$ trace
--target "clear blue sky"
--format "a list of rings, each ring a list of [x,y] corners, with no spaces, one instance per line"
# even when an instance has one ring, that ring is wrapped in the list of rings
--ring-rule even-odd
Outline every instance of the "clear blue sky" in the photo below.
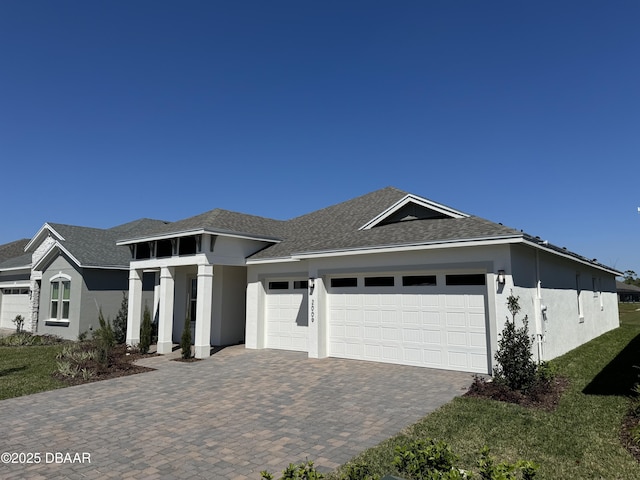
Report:
[[[218,207],[285,220],[390,185],[528,232],[622,270],[640,271],[640,191],[640,1],[625,1],[199,1],[67,1],[4,0],[0,2],[0,179],[4,192],[0,220],[0,244],[32,235],[47,221],[105,228],[143,217],[177,220]]]

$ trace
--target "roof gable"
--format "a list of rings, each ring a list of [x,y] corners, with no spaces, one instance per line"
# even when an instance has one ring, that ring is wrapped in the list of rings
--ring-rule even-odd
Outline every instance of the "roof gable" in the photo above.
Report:
[[[456,219],[469,217],[468,215],[443,205],[412,194],[407,194],[406,196],[369,221],[361,227],[361,230],[371,229],[377,226],[385,225],[407,221],[418,220],[443,219],[452,218]]]

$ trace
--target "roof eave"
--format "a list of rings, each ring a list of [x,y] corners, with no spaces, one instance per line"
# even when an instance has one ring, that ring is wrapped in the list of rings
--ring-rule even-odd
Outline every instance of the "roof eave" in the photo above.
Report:
[[[579,263],[594,268],[598,269],[617,276],[622,276],[623,273],[605,265],[599,264],[599,263],[580,258],[571,252],[564,253],[555,249],[547,247],[543,242],[539,243],[529,240],[523,238],[521,243],[544,251]]]
[[[255,259],[247,260],[247,264],[272,263],[287,261],[296,261],[313,258],[332,257],[348,255],[358,255],[376,253],[390,253],[428,249],[449,248],[463,247],[471,245],[477,246],[492,245],[515,243],[521,240],[521,235],[509,235],[507,236],[485,237],[465,239],[447,240],[428,242],[388,245],[382,245],[363,248],[351,248],[324,250],[292,253],[289,257]]]
[[[193,235],[206,234],[253,240],[261,241],[265,241],[273,243],[279,243],[282,241],[280,238],[256,235],[219,229],[199,228],[201,229],[193,229],[160,234],[120,240],[115,243],[119,246],[124,246],[147,241],[153,241],[162,240]]]

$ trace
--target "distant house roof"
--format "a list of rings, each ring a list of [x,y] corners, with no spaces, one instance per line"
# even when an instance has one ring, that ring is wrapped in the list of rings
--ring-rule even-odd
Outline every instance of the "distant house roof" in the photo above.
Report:
[[[30,239],[22,239],[2,245],[0,245],[0,270],[3,270],[19,268],[29,268],[31,261],[31,254],[25,254],[24,250]]]
[[[52,235],[56,239],[57,245],[69,254],[81,267],[128,268],[130,257],[129,249],[115,245],[117,239],[132,232],[144,232],[156,229],[160,225],[165,225],[164,221],[148,219],[140,219],[135,221],[107,229],[93,228],[54,223],[46,223],[27,246],[27,251],[31,252],[40,244],[39,238],[45,235]]]
[[[272,219],[217,209],[179,221],[160,225],[145,232],[131,231],[132,235],[121,235],[118,242],[120,246],[158,238],[205,233],[234,235],[265,240],[272,244],[248,257],[249,263],[342,252],[347,252],[465,242],[494,241],[521,241],[534,247],[616,273],[616,271],[597,262],[518,230],[475,216],[469,215],[446,206],[392,187],[388,187],[285,221]]]
[[[640,294],[640,287],[634,285],[623,283],[625,282],[616,281],[616,288],[618,293],[629,293]]]
[[[17,257],[24,255],[24,249],[30,239],[22,239],[1,245],[0,246],[0,262],[4,262],[5,260]]]

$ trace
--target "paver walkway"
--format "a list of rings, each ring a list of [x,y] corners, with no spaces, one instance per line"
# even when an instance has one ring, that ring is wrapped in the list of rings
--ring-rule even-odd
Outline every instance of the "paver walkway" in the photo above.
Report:
[[[288,463],[311,460],[324,471],[333,469],[365,449],[382,441],[464,391],[473,380],[470,374],[340,359],[308,359],[305,353],[270,350],[246,350],[242,345],[223,349],[209,359],[188,364],[157,357],[146,359],[141,362],[159,369],[151,372],[0,401],[0,452],[41,453],[41,463],[28,465],[0,464],[0,478],[56,478],[81,479],[114,478],[152,479],[177,478],[217,479],[258,479],[263,468],[278,474]],[[90,454],[90,463],[55,463],[61,459],[72,460]],[[54,452],[71,455],[63,459]]]

